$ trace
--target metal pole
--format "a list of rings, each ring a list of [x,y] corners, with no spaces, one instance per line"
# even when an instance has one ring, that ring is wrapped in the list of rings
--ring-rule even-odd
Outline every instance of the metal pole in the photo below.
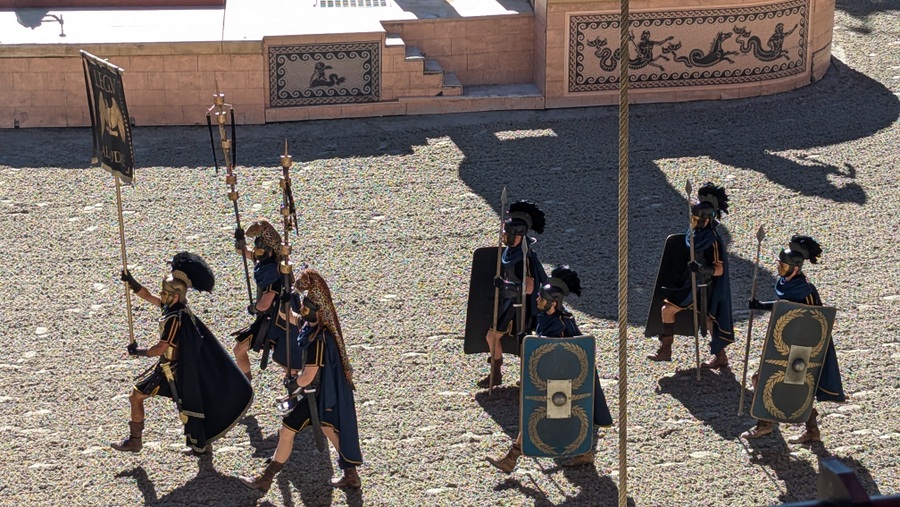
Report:
[[[691,275],[692,299],[695,349],[696,371],[696,375],[698,382],[701,378],[700,356],[699,349],[699,312],[697,294],[697,275],[692,270]],[[692,186],[688,179],[685,189],[687,196],[689,227],[688,233],[689,237],[690,260],[693,264],[695,260],[694,235],[694,230],[690,221],[692,205],[691,203],[692,193]],[[707,318],[704,314],[703,318]]]

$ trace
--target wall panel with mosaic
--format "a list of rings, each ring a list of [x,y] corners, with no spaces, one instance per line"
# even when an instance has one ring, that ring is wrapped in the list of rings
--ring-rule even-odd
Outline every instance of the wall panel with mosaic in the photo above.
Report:
[[[629,46],[629,67],[631,87],[644,89],[748,83],[782,78],[806,72],[809,23],[809,0],[793,0],[782,3],[750,7],[641,13],[632,13]],[[620,52],[619,14],[578,14],[569,15],[568,93],[614,90],[618,88]]]
[[[273,46],[268,47],[268,63],[270,107],[282,107],[377,102],[380,96],[380,42],[353,42],[348,43],[308,44]]]

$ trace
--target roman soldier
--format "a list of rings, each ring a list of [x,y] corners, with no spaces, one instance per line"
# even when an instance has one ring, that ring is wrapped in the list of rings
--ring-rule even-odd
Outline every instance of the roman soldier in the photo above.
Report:
[[[157,395],[173,399],[183,425],[188,453],[196,455],[209,451],[209,444],[225,434],[245,412],[252,402],[253,393],[250,384],[216,338],[188,306],[187,289],[193,288],[199,291],[211,292],[214,286],[214,276],[208,265],[200,256],[187,252],[180,252],[171,261],[171,273],[164,277],[159,295],[155,297],[126,270],[121,271],[121,277],[139,297],[161,308],[162,314],[159,323],[159,341],[150,348],[139,347],[133,342],[127,346],[128,355],[142,357],[158,357],[157,363],[137,379],[129,398],[131,409],[130,435],[121,442],[110,444],[118,451],[137,452],[142,449],[142,434],[145,422],[144,400]]]
[[[248,379],[252,379],[249,355],[249,350],[262,351],[261,369],[265,368],[269,351],[284,333],[276,333],[272,322],[277,309],[278,297],[281,292],[283,278],[278,268],[280,259],[278,254],[282,241],[280,235],[271,223],[263,219],[252,223],[246,232],[240,228],[235,229],[235,248],[239,254],[254,261],[254,277],[257,287],[256,301],[247,308],[249,314],[256,317],[252,324],[232,334],[236,342],[233,348],[236,362]],[[245,235],[255,239],[252,248],[246,245]]]
[[[817,264],[823,250],[815,239],[809,236],[795,235],[790,240],[788,248],[780,250],[776,263],[777,271],[779,275],[775,285],[775,293],[778,299],[807,305],[822,306],[822,302],[815,286],[808,279],[802,269],[804,261],[808,260],[813,264]],[[815,399],[819,401],[844,402],[846,400],[833,341],[829,341],[817,386],[815,390]],[[818,412],[814,407],[805,425],[805,431],[799,436],[788,441],[793,444],[801,444],[821,441],[819,428],[817,421]],[[774,422],[759,420],[755,427],[743,434],[744,438],[758,438],[773,432]],[[750,298],[748,306],[754,310],[772,310],[776,301],[760,301]],[[758,373],[751,378],[755,389]]]
[[[717,230],[721,216],[729,211],[728,198],[724,187],[707,182],[698,190],[697,199],[691,206],[691,227],[679,244],[674,244],[671,251],[668,244],[662,260],[653,300],[662,296],[660,315],[662,324],[662,332],[658,337],[660,344],[656,353],[646,356],[652,361],[671,361],[674,338],[676,331],[676,316],[685,310],[693,310],[697,303],[702,334],[710,333],[710,357],[702,366],[708,368],[726,368],[729,364],[725,349],[729,344],[734,342],[728,255],[723,241]],[[699,302],[693,301],[692,273],[696,278],[696,289]],[[691,241],[694,249],[693,261],[685,262],[690,256]],[[650,319],[657,318],[651,314]]]
[[[538,311],[534,333],[539,336],[556,337],[573,337],[582,335],[574,317],[564,306],[564,299],[572,293],[579,297],[582,291],[580,279],[577,273],[564,264],[553,269],[547,283],[541,286],[536,297],[536,307]],[[597,438],[597,428],[612,426],[612,418],[595,369],[593,419],[595,428],[593,443],[595,447]],[[521,448],[523,435],[521,429],[506,455],[501,458],[485,458],[495,467],[506,473],[513,471],[522,452]],[[563,466],[577,466],[593,464],[595,455],[593,449],[585,453],[562,462]]]
[[[308,268],[302,270],[295,285],[295,294],[302,295],[299,312],[292,310],[289,317],[291,328],[291,364],[296,364],[294,357],[302,358],[301,371],[294,370],[286,380],[290,395],[298,402],[290,405],[292,409],[283,416],[276,450],[263,473],[255,478],[240,478],[243,484],[252,489],[265,493],[290,456],[296,434],[307,427],[321,424],[321,430],[331,443],[338,456],[338,466],[343,472],[342,479],[329,481],[332,487],[358,489],[362,486],[357,470],[362,461],[354,397],[353,371],[347,354],[347,350],[330,291],[325,281],[316,270]]]
[[[504,222],[503,237],[504,247],[500,255],[501,267],[501,276],[494,278],[494,287],[499,289],[499,296],[496,326],[488,329],[485,337],[489,351],[488,361],[491,365],[491,372],[476,384],[481,388],[490,388],[492,379],[494,385],[502,384],[503,347],[501,341],[504,336],[515,337],[519,340],[534,329],[537,314],[536,299],[534,292],[535,280],[540,287],[546,283],[547,277],[543,267],[533,247],[537,240],[528,234],[530,230],[542,234],[545,226],[545,213],[535,204],[524,199],[510,205]],[[523,270],[527,264],[527,271]]]

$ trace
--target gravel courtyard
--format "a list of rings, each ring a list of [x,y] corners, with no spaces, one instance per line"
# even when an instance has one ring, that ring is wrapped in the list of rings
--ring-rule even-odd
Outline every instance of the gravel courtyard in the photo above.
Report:
[[[601,436],[595,467],[564,469],[553,460],[524,458],[509,477],[493,469],[483,457],[502,454],[518,431],[516,373],[505,365],[506,385],[489,398],[473,384],[488,371],[483,356],[465,356],[462,341],[472,251],[495,242],[503,185],[512,199],[536,199],[548,218],[536,248],[546,268],[565,262],[581,273],[584,294],[569,303],[583,331],[597,336],[597,363],[614,418],[618,412],[617,291],[617,109],[598,108],[293,123],[237,128],[238,185],[243,224],[257,218],[279,219],[278,157],[287,138],[295,163],[292,173],[300,225],[292,259],[316,266],[331,285],[356,374],[356,399],[364,459],[361,493],[333,491],[325,480],[340,473],[332,456],[317,453],[310,432],[301,432],[289,463],[263,498],[243,488],[235,476],[258,474],[275,448],[280,421],[273,402],[282,391],[277,370],[254,371],[255,403],[238,425],[214,445],[214,455],[199,460],[179,454],[183,438],[171,401],[149,400],[143,451],[137,455],[117,453],[107,443],[126,436],[131,379],[153,362],[124,356],[128,337],[113,179],[103,170],[90,167],[90,129],[0,130],[0,291],[4,296],[0,353],[0,506],[212,505],[222,506],[617,505],[619,424]],[[631,129],[628,385],[628,497],[635,506],[751,506],[815,499],[819,458],[835,456],[857,472],[870,494],[900,494],[900,255],[896,235],[900,225],[900,0],[838,1],[832,67],[821,82],[791,93],[748,100],[632,106]],[[773,299],[774,250],[796,233],[812,234],[825,248],[821,263],[805,267],[826,303],[839,308],[834,333],[848,404],[818,404],[824,444],[808,447],[785,443],[801,429],[783,425],[773,435],[748,443],[737,437],[755,422],[737,411],[758,226],[767,227],[759,280],[759,299]],[[229,333],[249,323],[242,264],[232,249],[233,216],[223,177],[214,173],[206,127],[135,128],[136,186],[123,188],[127,255],[134,276],[155,293],[173,253],[185,249],[204,255],[218,277],[213,294],[189,293],[190,305],[229,349]],[[689,178],[697,186],[709,179],[727,186],[733,211],[726,216],[738,343],[728,349],[733,369],[695,376],[675,374],[693,365],[693,340],[679,339],[672,364],[644,360],[657,344],[642,334],[664,238],[687,227],[684,185]],[[135,298],[135,336],[144,347],[157,341],[157,310]],[[750,367],[756,367],[767,318],[754,321]]]

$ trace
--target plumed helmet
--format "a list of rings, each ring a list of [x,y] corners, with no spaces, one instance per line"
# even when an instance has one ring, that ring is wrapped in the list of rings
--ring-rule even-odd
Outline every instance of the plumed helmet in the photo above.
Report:
[[[254,222],[247,228],[245,235],[251,237],[259,237],[265,247],[273,252],[277,255],[281,249],[282,238],[273,225],[267,219],[262,219]]]
[[[550,280],[540,290],[540,297],[546,300],[557,302],[558,306],[562,304],[566,296],[570,294],[581,295],[581,283],[577,272],[572,269],[567,265],[559,265],[551,271]]]
[[[724,187],[716,185],[711,182],[706,182],[697,192],[698,199],[697,203],[692,206],[691,210],[693,215],[702,218],[711,219],[718,218],[721,214],[729,213],[728,196]]]
[[[521,200],[511,204],[508,209],[507,218],[504,223],[504,229],[507,234],[511,234],[519,236],[525,236],[528,230],[532,230],[540,234],[543,233],[545,225],[545,214],[536,204],[526,200]]]
[[[180,252],[170,261],[171,273],[163,279],[163,289],[169,292],[179,294],[181,301],[186,301],[187,288],[193,288],[199,291],[211,292],[215,284],[214,274],[204,259],[198,255],[188,252]]]
[[[816,240],[809,236],[795,235],[790,240],[788,249],[782,249],[779,254],[779,260],[785,264],[792,266],[802,266],[804,260],[810,260],[811,263],[817,264],[818,260],[822,253],[822,249]]]

